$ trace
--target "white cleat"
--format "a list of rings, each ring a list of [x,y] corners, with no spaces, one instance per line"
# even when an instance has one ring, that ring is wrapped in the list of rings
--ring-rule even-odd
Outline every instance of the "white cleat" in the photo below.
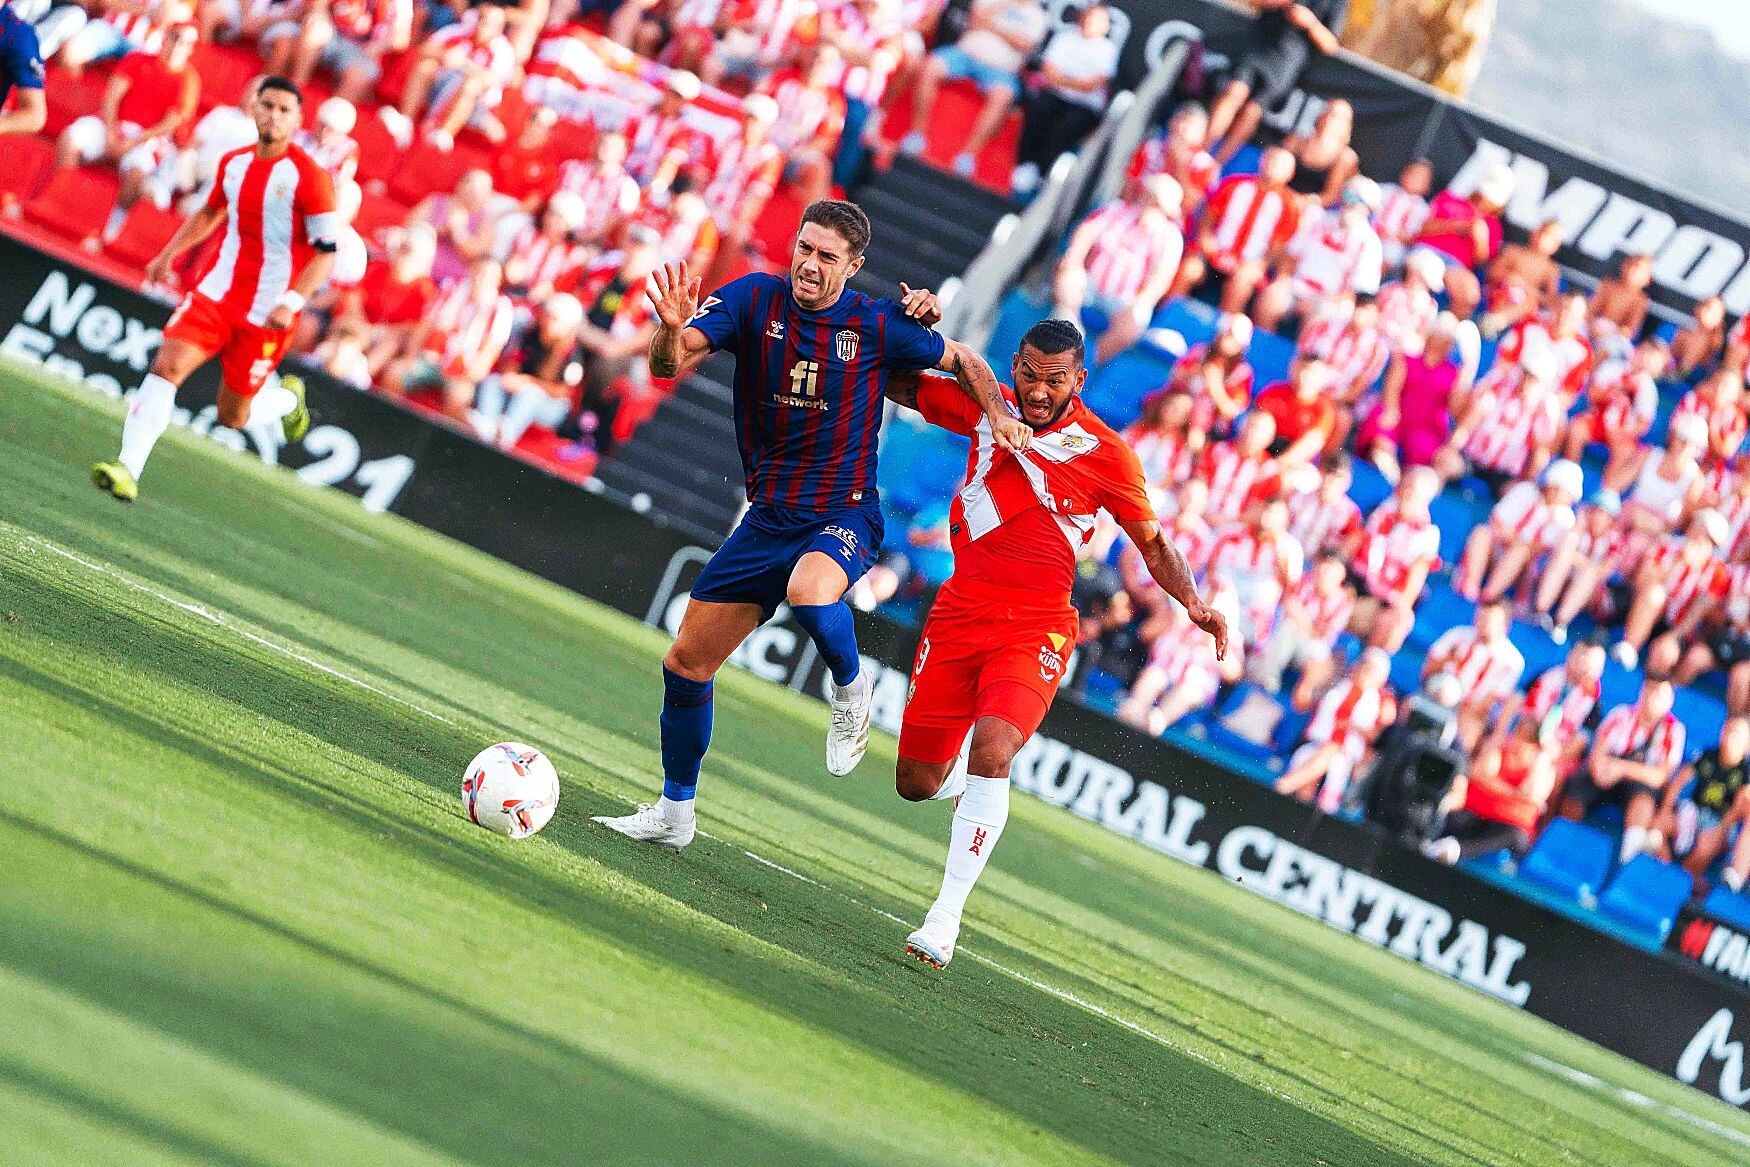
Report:
[[[692,841],[696,832],[696,821],[690,818],[680,823],[671,823],[656,805],[642,803],[633,814],[621,817],[594,816],[592,820],[630,838],[676,849],[682,849]]]
[[[955,949],[959,927],[958,919],[932,908],[927,914],[924,924],[907,938],[905,946],[907,953],[920,961],[938,969],[945,968],[951,960]]]
[[[865,667],[850,684],[841,688],[834,683],[830,690],[831,720],[826,748],[826,769],[834,776],[846,776],[858,765],[867,749],[873,694],[873,671]]]

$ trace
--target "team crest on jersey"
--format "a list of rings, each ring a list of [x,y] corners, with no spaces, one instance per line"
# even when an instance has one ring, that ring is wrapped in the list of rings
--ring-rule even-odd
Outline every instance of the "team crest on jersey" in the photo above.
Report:
[[[770,339],[781,340],[785,339],[785,322],[781,319],[774,319],[769,324],[765,335]]]
[[[842,362],[848,363],[855,360],[859,350],[860,336],[857,331],[850,329],[844,329],[835,334],[835,349],[838,359]]]

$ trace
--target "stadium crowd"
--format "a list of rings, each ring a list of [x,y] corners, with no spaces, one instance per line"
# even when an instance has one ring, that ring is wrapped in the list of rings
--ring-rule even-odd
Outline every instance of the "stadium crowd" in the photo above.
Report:
[[[1157,339],[1152,322],[1176,297],[1197,296],[1221,310],[1212,337],[1183,351],[1128,429],[1172,534],[1230,614],[1236,645],[1221,663],[1110,530],[1093,544],[1083,585],[1083,669],[1115,680],[1121,718],[1155,733],[1253,689],[1282,709],[1280,789],[1334,811],[1366,802],[1368,764],[1417,696],[1450,713],[1435,743],[1463,757],[1428,849],[1443,859],[1526,849],[1553,815],[1619,814],[1621,859],[1647,851],[1739,888],[1750,873],[1750,545],[1750,469],[1744,458],[1750,329],[1711,299],[1683,329],[1661,329],[1649,311],[1650,259],[1633,255],[1588,295],[1563,280],[1559,222],[1505,243],[1511,171],[1442,191],[1428,162],[1370,178],[1350,143],[1355,111],[1336,99],[1302,133],[1246,148],[1286,71],[1245,60],[1204,107],[1186,100],[1134,153],[1122,195],[1071,231],[1050,287],[1055,314],[1086,322],[1098,365]],[[1097,120],[1118,69],[1108,12],[1094,4],[1054,24],[1041,0],[975,0],[949,44],[942,0],[524,0],[520,5],[433,0],[13,0],[35,23],[60,85],[38,168],[11,154],[0,178],[0,210],[137,270],[204,195],[220,156],[254,137],[244,103],[251,75],[279,70],[313,92],[303,145],[336,175],[352,230],[331,286],[307,311],[296,346],[341,379],[423,403],[489,439],[585,473],[654,410],[668,387],[651,379],[641,356],[653,325],[640,289],[654,265],[685,258],[713,284],[770,261],[766,225],[855,176],[870,149],[942,154],[954,170],[990,181],[991,142],[1020,123],[996,182],[1024,194]],[[923,511],[859,591],[866,603],[918,584],[945,546],[945,511]],[[1689,741],[1673,686],[1718,691],[1728,714],[1716,741]],[[1454,562],[1444,562],[1434,507],[1456,496],[1482,507]],[[1509,634],[1517,620],[1566,648],[1566,660],[1532,674]],[[1287,376],[1259,386],[1249,356],[1269,332],[1295,345]],[[1632,702],[1604,709],[1606,657],[1645,678]],[[1350,495],[1361,472],[1389,483],[1389,496],[1364,511]],[[1322,27],[1270,30],[1279,41],[1330,51]],[[954,84],[967,118],[931,117]],[[1404,684],[1405,646],[1426,658]]]

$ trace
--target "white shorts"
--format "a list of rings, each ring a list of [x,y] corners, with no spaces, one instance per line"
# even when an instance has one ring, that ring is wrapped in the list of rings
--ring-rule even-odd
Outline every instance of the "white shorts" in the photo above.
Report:
[[[104,123],[98,115],[86,115],[72,122],[63,133],[73,148],[82,163],[96,163],[105,157],[106,136]],[[166,139],[160,138],[134,145],[122,155],[116,164],[121,171],[149,174],[161,167],[170,151]],[[137,137],[144,127],[123,121],[117,127],[121,138],[128,139]]]

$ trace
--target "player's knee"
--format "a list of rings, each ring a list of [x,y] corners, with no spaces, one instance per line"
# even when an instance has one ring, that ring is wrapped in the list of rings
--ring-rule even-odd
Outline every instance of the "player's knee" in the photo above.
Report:
[[[942,767],[901,757],[896,767],[895,784],[897,793],[907,801],[922,801],[930,799],[940,788],[945,775],[941,772]]]
[[[690,680],[705,681],[713,678],[717,669],[717,664],[708,660],[690,647],[677,640],[670,647],[663,659],[663,667],[669,671]]]
[[[218,402],[216,412],[218,425],[232,429],[241,429],[247,424],[250,414],[250,400],[245,398],[232,399],[227,396]]]

